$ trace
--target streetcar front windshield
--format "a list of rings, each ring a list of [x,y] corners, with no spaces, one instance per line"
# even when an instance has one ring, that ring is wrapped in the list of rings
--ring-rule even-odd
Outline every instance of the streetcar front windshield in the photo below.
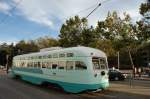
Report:
[[[94,70],[107,69],[107,65],[106,58],[98,57],[94,57],[92,58],[93,68]]]

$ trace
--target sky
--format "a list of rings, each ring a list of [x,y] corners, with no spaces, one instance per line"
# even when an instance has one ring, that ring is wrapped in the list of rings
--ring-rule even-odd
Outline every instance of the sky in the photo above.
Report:
[[[65,20],[73,16],[78,15],[81,17],[84,17],[88,15],[100,2],[102,3],[100,7],[93,13],[88,17],[89,25],[97,26],[96,25],[97,21],[100,20],[100,21],[105,19],[107,15],[108,11],[113,12],[113,11],[117,11],[120,17],[121,16],[122,17],[124,12],[128,13],[131,17],[133,22],[135,22],[138,20],[140,20],[141,16],[139,13],[139,8],[141,3],[145,2],[145,0],[0,0],[0,44],[4,43],[4,42],[9,44],[13,42],[14,43],[15,43],[21,40],[27,40],[36,39],[40,37],[49,36],[49,37],[58,38],[58,36],[60,32],[61,25],[65,22]]]

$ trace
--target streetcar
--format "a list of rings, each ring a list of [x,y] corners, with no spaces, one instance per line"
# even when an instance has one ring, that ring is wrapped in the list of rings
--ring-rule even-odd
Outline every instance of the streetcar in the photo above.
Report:
[[[76,47],[64,48],[56,47],[43,49],[39,52],[21,55],[15,56],[13,59],[13,63],[12,67],[9,72],[9,75],[14,78],[18,77],[23,80],[27,81],[31,83],[40,85],[43,84],[54,84],[60,86],[64,91],[72,93],[79,93],[85,91],[89,91],[104,90],[109,87],[108,68],[107,58],[106,54],[102,51],[97,49],[81,46]]]

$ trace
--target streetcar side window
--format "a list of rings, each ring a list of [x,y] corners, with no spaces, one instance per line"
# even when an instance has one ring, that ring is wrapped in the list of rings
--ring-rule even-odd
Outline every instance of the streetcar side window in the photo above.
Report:
[[[37,67],[37,63],[35,61],[34,63],[34,67]]]
[[[40,59],[42,59],[42,56],[37,57]]]
[[[48,58],[52,58],[52,56],[50,55],[48,55]]]
[[[51,69],[51,64],[53,63],[49,62],[46,62],[46,67],[49,69]]]
[[[72,61],[67,61],[66,64],[66,69],[69,70],[73,70],[74,66],[74,62]]]
[[[36,63],[38,64],[38,68],[42,67],[41,66],[40,62]]]
[[[47,59],[49,57],[45,55],[44,54],[43,59]]]
[[[56,52],[54,55],[53,53],[53,58],[58,58],[58,54]]]
[[[60,58],[65,57],[65,53],[62,53],[60,54],[59,55]]]
[[[32,67],[32,63],[30,61],[28,67]]]
[[[52,69],[57,69],[58,65],[59,64],[55,62],[53,63],[52,64]]]
[[[67,57],[73,57],[73,53],[67,53]]]
[[[42,62],[42,68],[46,68],[46,66],[45,62]]]
[[[22,62],[21,65],[21,67],[24,67],[24,62]]]
[[[84,63],[80,61],[76,61],[75,64],[75,69],[78,70],[83,70],[87,69],[87,67]]]
[[[65,69],[66,63],[67,62],[61,61],[60,60],[58,67],[58,69]]]

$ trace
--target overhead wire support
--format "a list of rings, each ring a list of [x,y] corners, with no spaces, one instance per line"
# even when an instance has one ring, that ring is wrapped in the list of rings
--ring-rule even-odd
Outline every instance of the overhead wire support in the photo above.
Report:
[[[97,7],[88,14],[85,18],[88,18],[94,11],[98,9],[99,6],[100,8],[101,4],[100,2]]]
[[[100,7],[102,3],[105,3],[111,0],[106,0],[102,2],[97,5],[95,9],[90,12],[85,18],[87,18],[96,10]]]

